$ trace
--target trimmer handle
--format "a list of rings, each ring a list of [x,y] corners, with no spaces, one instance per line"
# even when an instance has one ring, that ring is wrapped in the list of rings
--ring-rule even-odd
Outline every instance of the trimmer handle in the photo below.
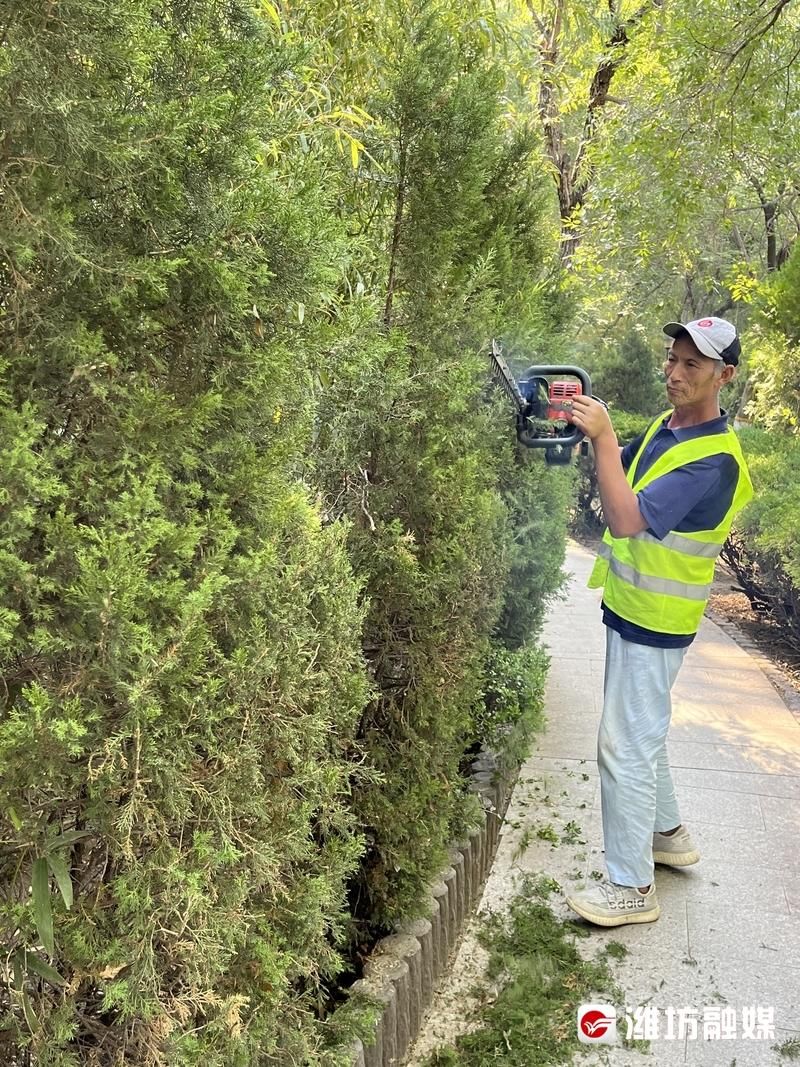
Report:
[[[572,448],[583,440],[584,434],[574,426],[570,433],[556,438],[536,436],[528,424],[529,411],[517,416],[517,435],[520,443],[528,447],[538,447],[552,450],[557,449],[561,455],[568,455]],[[526,381],[561,375],[569,376],[577,379],[581,385],[582,395],[592,396],[592,389],[590,377],[584,369],[573,365],[541,365],[530,367],[526,373]]]

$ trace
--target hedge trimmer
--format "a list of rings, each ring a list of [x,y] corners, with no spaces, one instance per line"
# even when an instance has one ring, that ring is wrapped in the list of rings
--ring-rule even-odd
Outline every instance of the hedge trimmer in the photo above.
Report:
[[[545,459],[548,464],[566,465],[571,461],[573,447],[583,442],[584,434],[570,422],[572,398],[578,395],[592,396],[590,377],[582,368],[568,365],[542,365],[530,367],[519,382],[515,379],[503,356],[500,344],[494,339],[491,345],[490,359],[492,373],[515,409],[517,438],[526,447],[545,448]]]

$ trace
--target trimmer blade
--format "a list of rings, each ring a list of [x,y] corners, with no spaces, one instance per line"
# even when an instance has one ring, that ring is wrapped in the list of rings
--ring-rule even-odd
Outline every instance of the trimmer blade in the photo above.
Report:
[[[493,376],[518,411],[523,412],[526,408],[526,402],[515,379],[502,355],[501,346],[493,339],[490,354],[490,365]]]

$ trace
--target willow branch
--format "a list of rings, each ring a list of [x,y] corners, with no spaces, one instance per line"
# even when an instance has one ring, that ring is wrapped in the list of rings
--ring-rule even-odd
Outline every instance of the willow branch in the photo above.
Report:
[[[776,23],[784,10],[792,0],[777,0],[766,16],[766,21],[745,37],[730,55],[723,69],[728,70],[740,55],[749,47],[753,45],[769,31]]]

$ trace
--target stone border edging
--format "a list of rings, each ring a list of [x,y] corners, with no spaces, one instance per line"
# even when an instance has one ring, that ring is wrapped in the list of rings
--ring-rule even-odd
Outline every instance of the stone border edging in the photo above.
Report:
[[[789,681],[784,673],[749,635],[735,622],[731,620],[717,609],[709,606],[706,611],[707,616],[740,647],[749,653],[755,660],[790,712],[800,722],[800,694],[795,686]]]
[[[507,767],[485,748],[471,765],[470,791],[479,796],[484,812],[483,824],[469,832],[467,839],[453,844],[450,850],[450,863],[432,883],[423,918],[399,924],[396,933],[379,940],[364,967],[364,976],[350,987],[349,994],[359,993],[383,1005],[376,1027],[374,1042],[366,1046],[358,1038],[352,1044],[349,1064],[353,1067],[396,1067],[403,1062],[420,1029],[432,1001],[438,980],[446,974],[466,923],[478,904],[498,846],[500,832],[519,766]]]

